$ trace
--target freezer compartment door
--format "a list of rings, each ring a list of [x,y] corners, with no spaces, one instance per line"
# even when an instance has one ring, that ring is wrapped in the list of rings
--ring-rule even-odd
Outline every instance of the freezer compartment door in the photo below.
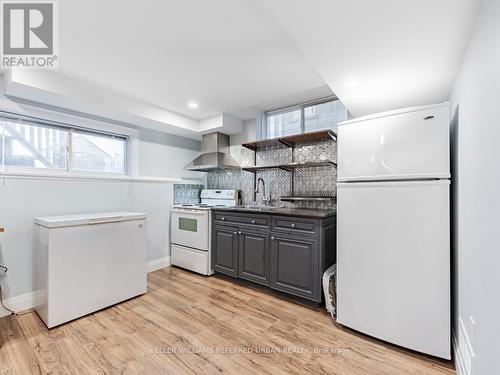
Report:
[[[393,180],[428,178],[449,178],[449,110],[447,104],[435,107],[360,120],[354,120],[338,127],[338,181],[360,181]]]
[[[404,347],[446,359],[450,359],[450,278],[449,181],[422,182],[338,183],[337,229],[337,284],[338,322],[361,332]]]

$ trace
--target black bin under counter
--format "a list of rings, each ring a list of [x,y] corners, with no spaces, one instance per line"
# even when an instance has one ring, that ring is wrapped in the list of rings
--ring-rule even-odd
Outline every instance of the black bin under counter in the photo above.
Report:
[[[336,209],[283,208],[271,207],[256,207],[240,206],[213,210],[212,241],[212,261],[215,272],[262,286],[281,293],[319,304],[323,301],[323,297],[321,280],[323,272],[336,261]]]

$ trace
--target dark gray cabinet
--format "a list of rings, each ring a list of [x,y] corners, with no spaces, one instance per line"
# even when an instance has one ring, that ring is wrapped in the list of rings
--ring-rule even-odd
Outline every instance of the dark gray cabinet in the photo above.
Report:
[[[336,219],[334,215],[323,218],[311,218],[230,211],[216,209],[213,216],[212,256],[215,272],[221,273],[267,286],[274,290],[319,303],[322,299],[321,279],[323,272],[336,261],[335,241]]]
[[[320,270],[318,266],[319,256],[318,240],[314,238],[291,236],[287,236],[280,234],[276,234],[271,237],[271,262],[272,266],[271,277],[271,288],[306,298],[317,300],[319,291]]]
[[[238,228],[234,227],[215,226],[213,231],[212,248],[212,258],[214,270],[231,276],[238,276]]]
[[[269,277],[269,259],[270,255],[269,246],[269,233],[256,232],[244,229],[239,232],[239,269],[238,276],[243,279],[266,285],[269,285],[270,278]]]

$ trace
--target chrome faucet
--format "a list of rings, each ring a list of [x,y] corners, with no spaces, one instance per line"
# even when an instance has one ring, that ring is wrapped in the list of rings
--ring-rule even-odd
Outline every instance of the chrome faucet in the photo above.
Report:
[[[270,195],[268,199],[266,196],[265,189],[265,182],[262,178],[258,178],[257,183],[257,185],[255,191],[256,194],[260,192],[259,189],[260,183],[262,180],[262,189],[263,187],[262,194],[262,203],[265,207],[266,206],[269,204],[271,200],[271,196]]]

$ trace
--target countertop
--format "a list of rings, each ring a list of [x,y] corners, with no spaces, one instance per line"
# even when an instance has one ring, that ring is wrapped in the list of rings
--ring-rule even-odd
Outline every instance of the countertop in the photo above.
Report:
[[[325,218],[336,215],[336,209],[316,208],[298,208],[278,207],[274,207],[262,206],[257,208],[250,206],[237,206],[233,207],[227,207],[215,208],[216,211],[223,211],[242,212],[258,214],[270,214],[279,215],[300,217],[315,218],[320,219]]]

